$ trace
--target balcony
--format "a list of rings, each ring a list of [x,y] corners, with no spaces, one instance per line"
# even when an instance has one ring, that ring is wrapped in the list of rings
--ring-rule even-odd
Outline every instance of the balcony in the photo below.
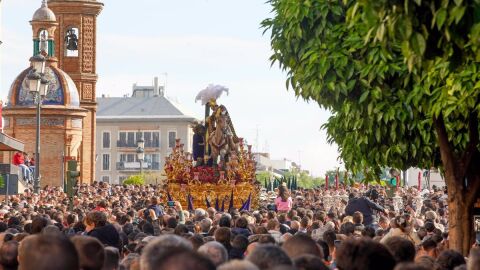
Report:
[[[122,171],[140,171],[140,162],[117,162],[116,165],[116,169]],[[160,170],[160,163],[158,162],[143,162],[142,165],[143,170]]]
[[[118,140],[116,145],[118,146],[116,147],[127,148],[136,148],[137,146],[136,142],[131,143],[133,142],[122,141]],[[154,142],[150,141],[146,141],[145,144],[145,148],[160,148],[160,144],[158,141]]]

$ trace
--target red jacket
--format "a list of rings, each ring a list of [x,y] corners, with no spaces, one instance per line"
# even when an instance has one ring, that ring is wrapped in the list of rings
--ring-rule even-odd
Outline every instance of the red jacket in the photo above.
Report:
[[[13,157],[13,164],[17,166],[21,164],[24,164],[24,158],[23,154],[17,152]]]

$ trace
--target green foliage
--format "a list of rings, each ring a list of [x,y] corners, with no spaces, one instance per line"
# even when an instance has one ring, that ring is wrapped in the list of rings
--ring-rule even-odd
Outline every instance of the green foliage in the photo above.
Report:
[[[441,165],[436,129],[439,124],[434,120],[439,119],[445,123],[448,140],[456,156],[460,156],[467,149],[470,135],[478,131],[478,119],[480,115],[480,63],[480,1],[433,1],[411,0],[400,1],[378,0],[344,0],[340,1],[318,0],[269,0],[275,17],[262,21],[263,29],[271,31],[272,64],[277,63],[287,74],[287,87],[293,89],[297,97],[315,101],[322,107],[332,111],[332,116],[324,126],[330,143],[337,143],[346,168],[355,173],[363,173],[368,180],[380,175],[383,166],[405,169],[413,166],[428,168]],[[476,151],[480,148],[476,142]]]
[[[302,188],[309,189],[317,187],[325,183],[325,181],[323,178],[315,177],[311,176],[304,171],[300,171],[302,172],[289,172],[285,174],[285,178],[288,179],[294,177],[296,177],[296,183],[297,187]]]
[[[264,171],[256,173],[256,180],[260,182],[260,183],[264,183],[266,181],[264,180],[269,180],[271,177],[271,173],[267,171]]]
[[[4,179],[2,175],[0,175],[0,188],[4,188],[5,187],[5,183]]]
[[[145,185],[145,181],[144,176],[140,175],[132,175],[123,181],[123,184],[130,185]]]

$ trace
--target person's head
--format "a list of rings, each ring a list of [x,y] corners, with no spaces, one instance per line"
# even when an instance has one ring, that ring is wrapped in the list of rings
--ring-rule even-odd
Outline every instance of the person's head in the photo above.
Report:
[[[390,225],[390,219],[388,217],[384,216],[380,216],[379,219],[378,223],[380,227],[384,230],[388,229]]]
[[[435,262],[434,258],[433,258],[429,256],[420,256],[415,259],[415,263],[419,266],[424,267],[428,269],[434,269],[434,266]]]
[[[329,269],[324,263],[321,258],[318,257],[313,255],[307,254],[294,258],[296,259],[293,260],[296,268],[296,269],[301,270],[329,270]]]
[[[103,246],[101,242],[96,238],[88,236],[75,236],[71,238],[71,240],[75,247],[77,251],[79,258],[80,262],[80,266],[82,270],[101,270],[104,263],[105,257],[105,251]]]
[[[103,266],[102,270],[117,270],[119,266],[120,254],[118,249],[114,247],[105,247],[104,251],[105,251],[104,263]]]
[[[184,224],[178,224],[174,230],[174,234],[176,235],[183,236],[181,235],[185,234],[189,233],[188,227]]]
[[[220,243],[215,241],[211,241],[206,243],[199,248],[198,252],[208,258],[217,266],[227,261],[228,259],[228,254],[226,248]]]
[[[221,227],[229,227],[227,228],[231,227],[231,221],[232,219],[230,215],[226,214],[225,214],[220,217],[218,225]]]
[[[474,270],[478,269],[476,267],[480,266],[480,247],[475,247],[470,250],[469,258],[468,256],[467,270]]]
[[[170,217],[169,219],[168,217],[166,224],[167,228],[171,229],[175,229],[177,227],[178,223],[176,218],[174,217]]]
[[[452,270],[457,266],[459,266],[466,263],[464,257],[459,252],[452,250],[446,250],[442,252],[441,252],[437,258],[435,262],[435,269],[438,270]]]
[[[188,239],[192,245],[193,249],[196,250],[205,243],[205,241],[202,235],[197,234],[190,236]]]
[[[221,228],[216,229],[214,235],[215,240],[220,243],[227,247],[230,246],[231,237],[231,233],[230,228],[223,227],[219,227]]]
[[[396,264],[398,265],[393,269],[396,270],[430,270],[433,268],[426,268],[425,266],[419,265],[415,263],[409,262],[403,262],[403,263]]]
[[[19,270],[62,270],[66,269],[77,270],[79,269],[79,259],[73,243],[63,236],[56,236],[37,234],[29,236],[22,240],[19,246],[18,253]]]
[[[240,234],[235,236],[232,242],[232,247],[242,251],[244,252],[247,248],[249,243],[248,240],[248,238]]]
[[[31,234],[34,234],[41,233],[44,227],[45,228],[48,224],[48,220],[44,217],[40,216],[36,216],[32,221],[31,230]]]
[[[18,259],[17,261],[19,243],[16,241],[11,240],[13,241],[4,242],[0,247],[0,269],[5,270],[16,270],[18,266]]]
[[[175,235],[162,235],[149,242],[143,249],[140,262],[141,270],[154,270],[159,269],[157,265],[163,257],[164,254],[168,253],[169,250],[190,251],[193,249],[191,243],[187,240],[179,236]]]
[[[249,261],[245,260],[231,260],[221,265],[216,269],[219,270],[260,270],[257,266]]]
[[[278,190],[278,195],[284,203],[285,202],[287,201],[289,196],[290,196],[288,189],[286,186],[281,185]]]
[[[407,231],[407,228],[409,228],[410,224],[408,220],[405,216],[401,215],[403,216],[397,216],[395,217],[395,221],[396,227],[400,229],[403,232]]]
[[[334,244],[335,240],[337,240],[336,234],[334,230],[326,230],[323,235],[323,239],[327,244],[331,252],[334,248]]]
[[[145,268],[143,264],[143,253],[142,256],[142,260],[140,265],[142,270],[148,269],[153,270],[189,270],[193,269],[198,270],[214,270],[217,268],[215,266],[209,259],[194,251],[182,248],[172,248],[158,254],[149,260],[153,263],[148,265],[149,268]]]
[[[254,264],[261,269],[269,269],[281,265],[292,265],[292,261],[284,251],[279,247],[272,244],[262,244],[256,246],[252,252],[248,254],[246,259]]]
[[[144,223],[142,227],[142,231],[148,235],[154,235],[154,226],[149,222],[145,222],[147,223]]]
[[[363,222],[363,214],[361,212],[358,211],[354,212],[354,213],[352,217],[353,217],[353,223],[356,224],[362,224]]]
[[[395,260],[387,248],[381,244],[373,241],[360,239],[361,240],[349,239],[350,240],[343,241],[336,253],[337,269],[342,270],[356,269],[359,270],[392,270],[395,265]]]
[[[353,234],[355,230],[355,225],[351,222],[347,222],[343,224],[342,224],[340,228],[340,233],[349,236]]]
[[[158,205],[159,201],[159,198],[157,196],[153,196],[152,198],[151,196],[150,203],[152,205]]]
[[[267,222],[267,230],[279,230],[280,226],[280,224],[276,219],[272,219]]]
[[[404,262],[413,262],[415,257],[416,250],[414,244],[410,241],[404,238],[396,236],[386,239],[386,240],[384,244],[390,251],[394,257],[397,263]]]
[[[241,217],[237,219],[235,223],[235,227],[246,229],[248,225],[248,221],[245,217]]]
[[[299,256],[307,254],[313,255],[323,259],[323,252],[314,240],[310,237],[304,234],[296,234],[288,239],[283,243],[282,248],[287,254],[291,258],[293,259]]]
[[[140,257],[138,253],[130,253],[125,257],[124,257],[120,263],[120,265],[122,268],[123,269],[128,269],[126,270],[133,269],[139,269],[139,265],[140,265],[139,260],[140,262]],[[134,266],[137,265],[138,267],[136,268],[131,267]]]
[[[86,216],[84,222],[86,226],[92,226],[95,228],[105,226],[107,221],[107,217],[105,213],[102,211],[90,211]]]
[[[212,224],[212,220],[210,218],[206,218],[200,221],[200,227],[202,232],[204,233],[208,233],[210,231]]]

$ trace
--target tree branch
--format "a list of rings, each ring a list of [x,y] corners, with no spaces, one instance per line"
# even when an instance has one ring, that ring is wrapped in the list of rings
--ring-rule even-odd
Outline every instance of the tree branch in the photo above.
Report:
[[[448,167],[453,167],[447,169],[452,169],[454,166],[453,162],[454,160],[452,146],[448,139],[448,136],[444,121],[443,116],[441,113],[438,118],[434,116],[434,122],[437,135],[439,143],[439,146],[443,164],[446,168],[445,169]]]

